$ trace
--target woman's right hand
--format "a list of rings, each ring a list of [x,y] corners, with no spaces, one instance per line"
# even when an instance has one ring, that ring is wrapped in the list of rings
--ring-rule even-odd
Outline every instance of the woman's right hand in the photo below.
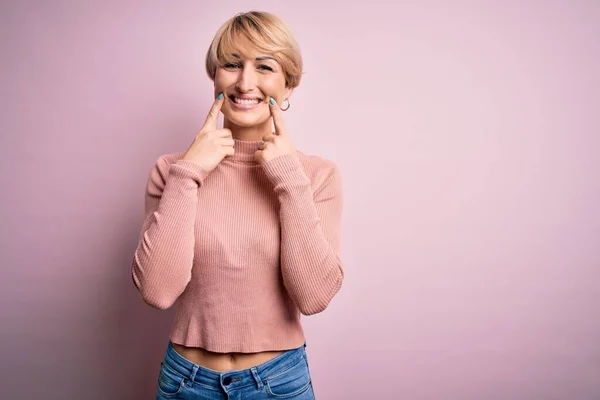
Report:
[[[230,129],[217,129],[218,116],[225,98],[221,93],[214,102],[211,108],[203,126],[186,152],[182,159],[193,162],[199,165],[208,172],[212,171],[226,156],[234,155],[234,141]]]

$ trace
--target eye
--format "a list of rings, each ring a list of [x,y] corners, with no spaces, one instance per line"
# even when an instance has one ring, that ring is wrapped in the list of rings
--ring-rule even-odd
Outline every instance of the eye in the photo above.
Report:
[[[227,63],[222,67],[229,69],[235,68],[239,68],[240,66],[240,64],[234,63]]]
[[[258,68],[262,70],[263,70],[274,71],[272,70],[274,69],[269,66],[264,64],[260,64]]]

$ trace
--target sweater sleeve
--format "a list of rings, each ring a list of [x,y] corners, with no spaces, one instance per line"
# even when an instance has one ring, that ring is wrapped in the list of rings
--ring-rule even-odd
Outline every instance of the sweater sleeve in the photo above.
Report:
[[[132,262],[132,278],[144,301],[155,308],[164,309],[171,307],[184,290],[190,280],[194,255],[195,234],[194,227],[197,208],[198,190],[207,174],[203,168],[192,162],[181,160],[169,164],[162,155],[154,165],[148,177],[145,195],[145,216],[136,250]]]
[[[331,164],[324,178],[313,191],[310,180],[305,173],[297,154],[288,154],[271,160],[263,165],[267,175],[274,185],[280,204],[281,244],[281,266],[284,283],[291,297],[304,315],[316,314],[324,310],[341,287],[344,273],[340,257],[340,227],[342,212],[342,185],[340,173],[335,165]]]

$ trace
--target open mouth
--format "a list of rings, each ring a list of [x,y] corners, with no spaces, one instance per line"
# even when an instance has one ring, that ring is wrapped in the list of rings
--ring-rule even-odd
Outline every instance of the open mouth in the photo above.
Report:
[[[230,95],[229,97],[231,101],[237,104],[241,105],[250,106],[259,104],[263,100],[259,98],[248,99],[244,99],[238,98],[233,95]]]

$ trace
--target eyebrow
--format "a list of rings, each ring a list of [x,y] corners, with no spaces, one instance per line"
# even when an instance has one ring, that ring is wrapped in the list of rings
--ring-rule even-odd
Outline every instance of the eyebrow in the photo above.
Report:
[[[269,60],[276,61],[273,57],[267,56],[260,56],[255,58],[256,61],[260,61]],[[236,58],[241,59],[241,56],[235,53],[231,55]]]

